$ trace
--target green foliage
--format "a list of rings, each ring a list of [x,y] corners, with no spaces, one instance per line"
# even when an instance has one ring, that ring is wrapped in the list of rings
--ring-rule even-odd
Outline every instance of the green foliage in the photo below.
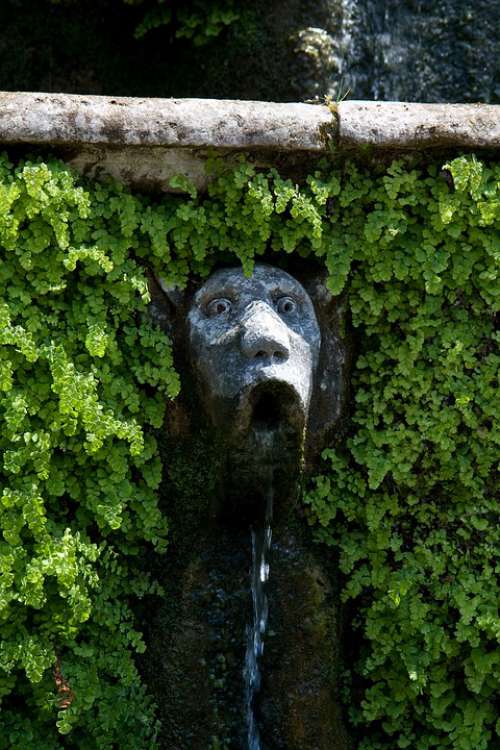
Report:
[[[445,167],[454,189],[432,168],[425,172],[395,164],[370,186],[358,175],[339,200],[353,212],[346,240],[351,245],[350,260],[355,266],[349,291],[353,322],[360,333],[359,350],[353,381],[355,397],[352,434],[345,447],[323,452],[329,471],[317,480],[307,499],[319,539],[339,549],[341,569],[345,575],[344,600],[352,600],[358,612],[357,625],[365,642],[354,670],[361,676],[348,699],[352,721],[360,727],[360,750],[387,748],[491,750],[500,746],[499,702],[500,678],[499,560],[500,544],[498,504],[494,491],[493,474],[498,456],[498,348],[493,316],[498,307],[497,265],[500,246],[500,169],[486,167],[473,158],[459,157]],[[337,217],[343,225],[347,218],[339,207]]]
[[[192,41],[195,46],[201,46],[215,38],[226,28],[237,21],[241,15],[235,8],[235,0],[186,0],[180,3],[174,3],[170,0],[122,0],[125,5],[143,8],[144,12],[143,18],[136,28],[134,36],[138,39],[144,37],[151,30],[161,27],[169,27],[176,38],[184,38]],[[50,0],[51,4],[60,5],[75,3],[79,0]]]
[[[185,38],[191,40],[195,46],[202,46],[216,37],[227,27],[239,19],[239,14],[234,7],[234,0],[195,0],[182,4],[174,15],[165,0],[155,0],[155,6],[147,10],[143,20],[136,29],[135,36],[141,39],[149,30],[165,25],[173,25],[176,38]],[[142,5],[145,0],[124,0],[127,4]]]
[[[0,747],[34,749],[59,747],[58,735],[73,732],[78,748],[145,748],[154,740],[153,708],[147,701],[132,658],[144,646],[134,626],[128,599],[157,590],[145,575],[136,570],[134,557],[147,543],[162,552],[166,543],[166,523],[159,510],[156,494],[161,472],[153,430],[161,424],[166,400],[179,390],[168,343],[144,315],[149,298],[144,270],[129,252],[141,244],[150,247],[149,234],[140,230],[140,203],[116,189],[101,187],[86,193],[61,163],[21,163],[15,170],[4,158],[0,163],[0,455],[0,567],[0,689],[4,705],[0,727]],[[57,658],[74,698],[62,709],[65,692],[57,693],[53,672]],[[8,697],[12,692],[23,701],[24,712]]]
[[[389,167],[325,166],[299,186],[272,170],[266,175],[244,161],[228,171],[216,161],[209,165],[214,178],[204,196],[178,178],[175,184],[191,194],[153,202],[110,184],[83,185],[59,162],[0,163],[0,334],[1,506],[0,687],[4,702],[0,746],[41,750],[65,746],[60,736],[69,733],[75,748],[154,748],[154,711],[137,677],[132,655],[144,647],[133,621],[129,602],[156,589],[140,570],[137,558],[148,545],[164,551],[166,526],[155,497],[161,473],[154,431],[162,425],[165,401],[179,390],[167,340],[148,320],[147,264],[173,283],[183,285],[191,274],[206,275],[217,261],[238,259],[249,273],[255,260],[267,252],[316,256],[327,265],[331,292],[340,293],[349,279],[349,301],[360,349],[352,379],[355,402],[348,444],[324,452],[325,467],[305,500],[319,540],[339,550],[345,597],[355,603],[362,647],[351,675],[350,715],[363,750],[390,748],[492,750],[498,746],[499,641],[499,528],[492,474],[498,448],[495,395],[498,362],[492,316],[498,305],[497,277],[500,169],[463,156],[442,168],[397,161]],[[53,677],[59,663],[67,691]]]

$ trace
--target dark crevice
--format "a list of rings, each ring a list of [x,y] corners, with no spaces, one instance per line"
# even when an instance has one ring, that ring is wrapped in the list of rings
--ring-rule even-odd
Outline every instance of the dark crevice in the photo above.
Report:
[[[283,409],[276,393],[265,390],[259,394],[253,408],[252,419],[253,426],[258,430],[265,430],[272,431],[277,429],[282,421],[283,417]]]

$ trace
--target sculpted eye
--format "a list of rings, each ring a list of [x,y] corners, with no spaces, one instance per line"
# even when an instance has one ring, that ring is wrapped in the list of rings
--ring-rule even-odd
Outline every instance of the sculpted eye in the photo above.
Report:
[[[216,298],[209,302],[206,308],[207,314],[212,317],[218,315],[222,315],[229,312],[231,308],[231,303],[229,299],[223,298]]]
[[[295,312],[297,308],[297,304],[295,300],[288,296],[283,296],[277,300],[276,305],[277,311],[281,314],[290,314]]]

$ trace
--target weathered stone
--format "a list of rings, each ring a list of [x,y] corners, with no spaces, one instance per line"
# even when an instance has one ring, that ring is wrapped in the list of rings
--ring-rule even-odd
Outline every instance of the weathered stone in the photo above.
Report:
[[[147,649],[141,660],[141,671],[158,706],[158,716],[161,721],[160,747],[166,750],[205,750],[219,747],[246,748],[244,679],[246,627],[251,620],[252,598],[250,588],[251,542],[249,530],[242,525],[227,526],[212,516],[211,509],[218,482],[217,473],[224,467],[218,435],[195,430],[182,441],[168,440],[165,448],[166,480],[162,491],[164,512],[168,515],[171,527],[169,555],[156,563],[154,574],[166,589],[163,602],[147,609],[145,618]],[[269,618],[261,667],[262,686],[255,711],[261,728],[262,747],[271,750],[347,750],[348,746],[339,697],[339,675],[343,666],[340,602],[338,598],[335,565],[326,551],[310,541],[307,526],[294,514],[283,523],[273,523],[273,545],[270,553]]]
[[[323,553],[317,554],[296,508],[297,486],[302,468],[304,437],[314,436],[319,448],[326,431],[337,428],[346,398],[345,384],[349,359],[343,337],[343,305],[327,291],[321,274],[308,262],[290,272],[258,263],[251,278],[234,268],[216,270],[208,280],[179,291],[151,278],[152,315],[173,336],[175,360],[183,382],[182,396],[167,414],[165,508],[172,530],[170,555],[158,574],[168,590],[164,603],[148,624],[148,648],[143,664],[144,674],[157,699],[162,726],[161,747],[196,750],[208,747],[246,747],[245,735],[256,722],[261,725],[262,746],[270,750],[301,750],[306,747],[330,750],[347,750],[338,694],[338,675],[341,662],[335,572]],[[264,581],[265,554],[260,559],[254,539],[264,530],[269,545],[272,506],[275,542],[269,552],[271,572],[269,628],[264,659],[255,645],[256,628],[264,639],[267,618],[266,593],[261,584],[258,598],[256,581]],[[249,678],[249,647],[262,680],[262,690]],[[251,549],[253,577],[249,576]]]
[[[266,738],[266,746],[275,750],[303,750],[310,747],[316,750],[348,750],[349,744],[343,722],[339,692],[339,675],[343,666],[342,641],[339,603],[337,599],[334,566],[328,566],[328,555],[306,541],[304,532],[296,528],[277,525],[273,530],[273,544],[269,560],[271,570],[268,587],[270,626],[262,661],[263,682],[258,709],[262,736]]]
[[[338,105],[337,111],[339,127],[339,144],[341,148],[352,148],[369,145],[380,148],[395,149],[421,149],[431,147],[441,147],[500,148],[500,105],[458,104],[424,104],[397,102],[376,102],[344,101]]]
[[[193,367],[200,383],[200,393],[206,409],[214,423],[227,430],[247,430],[254,410],[259,406],[253,395],[255,391],[276,383],[286,386],[290,399],[295,400],[306,422],[312,391],[314,373],[318,363],[321,337],[313,306],[308,294],[298,281],[280,269],[258,263],[250,279],[246,277],[241,268],[220,270],[211,276],[195,295],[189,314],[190,344]],[[266,430],[266,423],[255,426]]]
[[[161,724],[160,747],[166,750],[207,750],[219,747],[243,747],[244,686],[242,676],[243,667],[245,623],[249,617],[251,602],[248,589],[248,575],[250,548],[247,535],[240,531],[210,527],[200,508],[196,508],[200,522],[192,536],[176,540],[163,570],[158,575],[166,590],[165,598],[148,617],[148,651],[143,661],[144,675],[156,700]],[[173,519],[178,532],[183,526],[183,518],[174,511]],[[193,509],[184,507],[184,514]]]
[[[177,192],[169,183],[173,176],[185,175],[197,189],[204,190],[209,182],[205,169],[206,157],[197,149],[140,146],[136,147],[86,146],[61,154],[68,165],[90,179],[99,179],[105,176],[110,176],[122,183],[146,193]],[[227,162],[232,158],[222,154]]]
[[[183,363],[182,369],[194,380],[201,410],[226,443],[227,460],[225,486],[225,508],[243,518],[245,503],[249,503],[248,512],[253,515],[256,498],[265,494],[266,467],[274,466],[276,508],[288,512],[304,458],[309,465],[318,456],[328,436],[338,432],[346,399],[349,353],[342,333],[345,313],[343,301],[328,292],[322,275],[309,264],[298,270],[302,283],[281,269],[257,263],[252,277],[247,279],[240,268],[218,270],[203,286],[182,291],[169,289],[159,280],[167,297],[158,298],[159,287],[151,282],[156,317],[173,338]]]
[[[298,103],[278,103],[200,99],[159,99],[119,98],[62,94],[37,94],[1,92],[0,97],[0,142],[74,146],[91,145],[194,148],[241,149],[272,149],[288,151],[321,151],[326,147],[322,128],[332,125],[332,118],[327,108]]]
[[[148,191],[179,191],[169,185],[173,175],[185,175],[199,190],[205,190],[210,178],[204,169],[207,158],[215,153],[231,164],[242,154],[249,156],[258,167],[277,166],[292,175],[312,171],[315,161],[334,150],[338,154],[359,150],[368,145],[380,150],[412,150],[435,148],[500,148],[500,105],[450,105],[347,101],[328,106],[311,104],[189,99],[143,99],[49,94],[0,93],[0,143],[42,145],[54,151],[80,172],[92,178],[107,174],[132,187]],[[313,49],[311,39],[304,37],[302,41],[309,50]],[[326,37],[320,34],[318,39],[326,43]]]

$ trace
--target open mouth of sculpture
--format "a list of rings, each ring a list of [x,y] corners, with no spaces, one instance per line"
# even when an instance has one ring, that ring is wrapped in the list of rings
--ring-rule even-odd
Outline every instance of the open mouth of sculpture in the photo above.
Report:
[[[300,398],[295,389],[287,383],[282,381],[269,381],[257,385],[248,393],[246,409],[248,421],[248,427],[259,433],[273,434],[284,429],[290,428],[294,431],[303,429],[304,423],[304,412]]]
[[[301,465],[306,414],[301,396],[291,383],[284,381],[269,379],[252,385],[241,394],[236,414],[233,409],[233,418],[236,429],[232,436],[230,456],[230,467],[225,492],[226,500],[220,516],[221,521],[241,528],[251,526],[260,527],[268,515],[269,494],[272,490],[274,513],[279,514],[290,505],[295,492],[298,473]]]

